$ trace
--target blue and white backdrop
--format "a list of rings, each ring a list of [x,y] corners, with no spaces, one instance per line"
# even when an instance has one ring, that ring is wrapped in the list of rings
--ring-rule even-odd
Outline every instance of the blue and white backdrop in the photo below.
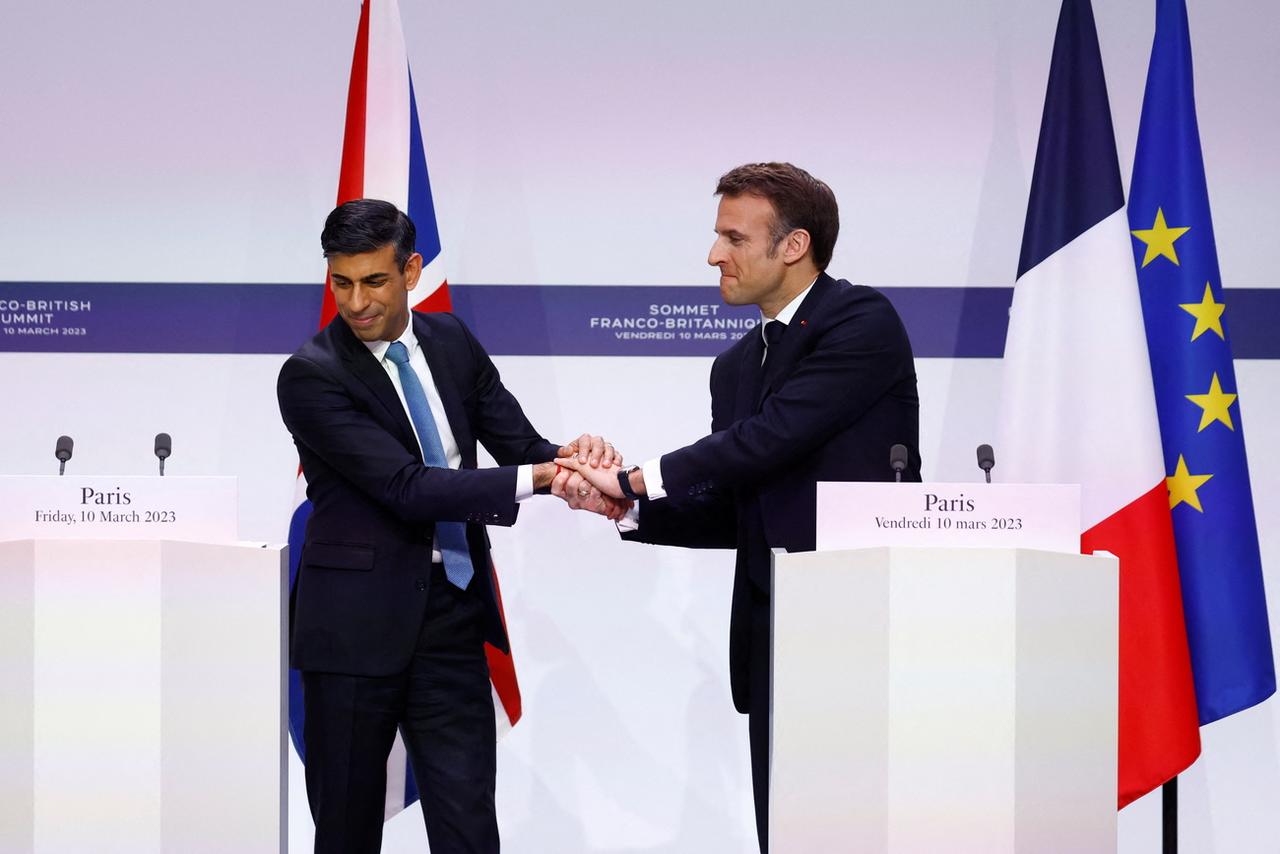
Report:
[[[740,326],[751,314],[720,308],[708,266],[716,176],[746,160],[790,159],[830,182],[842,204],[843,230],[831,272],[885,289],[908,320],[919,359],[926,478],[974,480],[973,446],[993,438],[1006,307],[1016,265],[1058,3],[981,0],[971,3],[657,3],[638,6],[579,2],[459,4],[401,0],[454,305],[474,326],[535,423],[551,439],[600,431],[637,461],[701,436],[708,424],[707,367],[724,342],[694,337],[618,337],[614,319],[653,318],[692,304]],[[76,437],[75,470],[87,473],[150,473],[154,432],[174,435],[173,473],[238,475],[245,539],[284,540],[297,461],[276,409],[273,380],[284,357],[314,329],[324,269],[317,234],[335,194],[356,1],[38,4],[4,0],[0,140],[0,472],[51,473],[56,435]],[[500,747],[499,812],[507,851],[752,851],[753,838],[745,721],[731,710],[725,665],[731,557],[620,544],[611,526],[543,499],[526,508],[516,529],[493,532],[524,696],[525,719]],[[1280,589],[1280,335],[1280,161],[1280,17],[1266,0],[1221,4],[1190,0],[1199,114],[1269,588]],[[1182,779],[1182,835],[1186,851],[1280,851],[1280,721],[1273,701],[1204,729],[1204,755]],[[1154,3],[1095,2],[1122,164],[1128,181],[1154,21]],[[1155,851],[1160,816],[1156,795],[1121,813],[1121,850]],[[290,850],[309,851],[312,830],[296,761],[290,800]],[[385,851],[422,850],[421,820],[414,809],[389,823]]]

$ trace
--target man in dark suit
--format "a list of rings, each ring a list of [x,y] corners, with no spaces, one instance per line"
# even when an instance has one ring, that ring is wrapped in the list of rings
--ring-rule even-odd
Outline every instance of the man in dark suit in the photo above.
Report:
[[[562,472],[549,460],[566,455],[607,466],[621,461],[609,446],[591,435],[560,448],[536,433],[479,343],[457,318],[449,314],[415,314],[407,298],[423,268],[411,220],[389,203],[359,199],[331,212],[321,237],[339,316],[287,361],[277,381],[281,414],[296,443],[314,510],[309,519],[291,602],[290,663],[304,675],[307,792],[316,826],[316,852],[378,852],[381,843],[388,753],[400,728],[419,787],[432,852],[497,852],[499,847],[495,810],[495,716],[483,642],[509,649],[490,566],[486,524],[512,525],[521,499],[553,486],[573,503],[618,519],[626,507],[591,491],[578,475]],[[476,442],[491,452],[499,467],[477,469]]]
[[[719,268],[721,296],[727,304],[759,306],[763,329],[749,333],[715,359],[711,372],[712,434],[639,467],[617,471],[566,461],[609,496],[641,499],[624,538],[653,544],[737,550],[730,633],[730,670],[733,699],[737,710],[748,715],[757,829],[761,851],[767,851],[769,749],[771,548],[814,550],[817,481],[890,481],[889,448],[900,442],[910,450],[905,479],[919,480],[917,384],[910,342],[894,308],[880,292],[825,275],[838,233],[838,208],[828,186],[790,163],[744,165],[722,176],[715,193],[721,197],[709,263]]]

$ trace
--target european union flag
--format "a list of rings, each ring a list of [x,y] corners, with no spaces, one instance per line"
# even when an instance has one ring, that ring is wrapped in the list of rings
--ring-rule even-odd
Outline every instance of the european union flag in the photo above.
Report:
[[[1254,705],[1274,693],[1276,684],[1258,541],[1245,451],[1244,432],[1228,332],[1230,316],[1220,279],[1195,109],[1191,50],[1184,0],[1158,0],[1156,29],[1143,106],[1128,210],[1153,375],[1177,550],[1184,609],[1201,725]]]

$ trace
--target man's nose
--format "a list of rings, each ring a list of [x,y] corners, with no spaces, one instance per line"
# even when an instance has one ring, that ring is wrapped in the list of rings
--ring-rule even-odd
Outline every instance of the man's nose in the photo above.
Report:
[[[359,284],[354,284],[352,287],[348,304],[351,310],[358,313],[368,306],[369,301],[367,292],[365,288]]]
[[[711,266],[718,266],[725,261],[725,254],[722,249],[720,240],[716,240],[713,244],[709,252],[707,259],[707,263]]]

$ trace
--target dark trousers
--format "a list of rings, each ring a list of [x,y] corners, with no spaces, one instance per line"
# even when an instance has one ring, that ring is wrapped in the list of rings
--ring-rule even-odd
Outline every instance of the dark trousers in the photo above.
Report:
[[[735,706],[749,715],[748,728],[754,808],[759,849],[764,854],[768,854],[769,802],[769,782],[771,757],[771,549],[766,539],[759,503],[754,499],[744,499],[738,503],[738,547],[733,594],[730,652],[731,680],[735,687]],[[741,696],[741,686],[745,680],[746,698]]]
[[[308,798],[316,827],[316,854],[374,854],[380,850],[387,786],[386,762],[398,727],[402,733],[419,791],[432,854],[489,854],[500,851],[494,799],[496,766],[495,722],[488,668],[483,649],[483,605],[477,597],[449,583],[440,565],[434,565],[426,612],[411,665],[405,672],[387,677],[366,677],[304,671],[306,778]]]
[[[751,647],[749,655],[750,681],[749,714],[748,726],[754,803],[759,848],[762,854],[768,854],[769,780],[771,753],[770,735],[771,713],[770,707],[771,695],[770,646],[771,612],[769,596],[753,589],[751,608]]]

